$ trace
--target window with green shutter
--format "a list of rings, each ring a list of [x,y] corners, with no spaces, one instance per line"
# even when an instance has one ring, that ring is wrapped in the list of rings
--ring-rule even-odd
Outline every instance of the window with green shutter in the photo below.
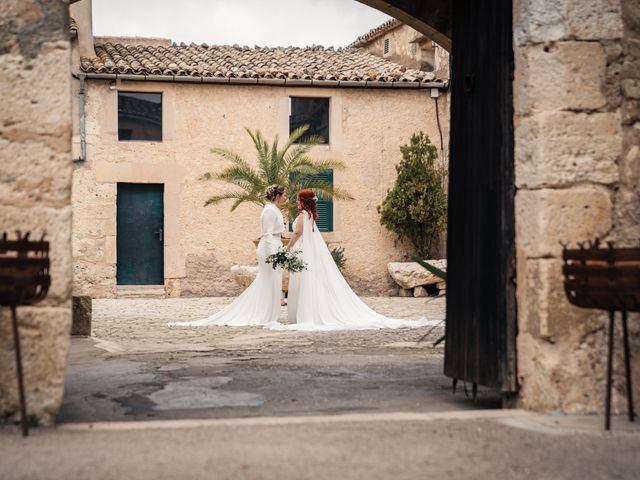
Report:
[[[318,219],[316,220],[316,224],[321,232],[333,232],[333,201],[320,198],[319,197],[317,205]],[[322,180],[333,185],[333,170],[330,170],[310,177],[314,179]],[[289,226],[289,231],[292,231],[292,225],[290,221]]]

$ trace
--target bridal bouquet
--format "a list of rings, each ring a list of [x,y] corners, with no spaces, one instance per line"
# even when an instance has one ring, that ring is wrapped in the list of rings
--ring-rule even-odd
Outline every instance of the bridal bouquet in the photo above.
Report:
[[[268,256],[265,262],[271,264],[274,270],[279,267],[290,272],[295,273],[304,270],[307,266],[297,252],[291,251],[284,247],[280,247],[276,253]]]

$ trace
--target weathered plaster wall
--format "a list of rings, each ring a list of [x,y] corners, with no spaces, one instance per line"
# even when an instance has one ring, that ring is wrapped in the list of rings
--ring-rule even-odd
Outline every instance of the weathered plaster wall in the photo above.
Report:
[[[515,101],[516,223],[519,333],[518,340],[518,364],[522,406],[537,410],[560,410],[570,412],[594,412],[602,409],[604,396],[605,330],[606,313],[577,309],[568,304],[562,287],[560,242],[576,242],[596,238],[615,241],[619,245],[638,245],[640,238],[638,184],[638,149],[640,133],[638,73],[640,8],[634,0],[564,0],[553,2],[542,0],[521,0],[514,3],[514,38],[516,69],[514,89]],[[635,372],[640,370],[640,341],[638,335],[638,322],[632,321],[635,333],[632,338]],[[617,381],[614,404],[624,409],[622,382]],[[640,394],[640,384],[636,383],[636,399]],[[621,358],[616,356],[617,365],[621,368]]]
[[[401,158],[399,147],[408,141],[412,133],[422,129],[439,145],[434,103],[427,90],[322,89],[136,82],[122,82],[120,90],[163,92],[164,142],[119,142],[117,138],[117,93],[104,81],[87,81],[87,110],[88,160],[75,171],[73,186],[74,224],[74,288],[77,294],[105,297],[116,295],[115,207],[116,181],[160,181],[171,186],[169,195],[165,187],[165,256],[167,293],[174,296],[233,295],[239,292],[229,273],[233,264],[255,263],[255,247],[251,241],[259,235],[259,206],[243,205],[231,214],[230,203],[207,207],[202,206],[209,196],[228,188],[225,184],[198,180],[204,172],[222,170],[228,163],[208,152],[214,145],[231,149],[253,162],[255,158],[253,146],[243,127],[258,128],[270,139],[278,133],[283,142],[288,136],[289,96],[329,96],[331,100],[330,133],[331,145],[316,147],[314,157],[341,159],[348,168],[334,173],[334,183],[349,190],[357,200],[334,203],[334,232],[324,235],[331,244],[344,246],[347,259],[346,276],[358,292],[366,294],[396,292],[386,271],[387,262],[406,258],[407,249],[396,243],[395,237],[380,225],[376,209],[395,179],[395,166]],[[446,149],[448,135],[448,94],[440,97],[440,112]]]
[[[0,231],[31,230],[36,238],[46,231],[50,244],[52,286],[47,299],[36,306],[19,308],[18,313],[22,344],[28,413],[36,415],[42,423],[49,424],[53,422],[61,401],[71,321],[71,210],[70,201],[71,167],[70,152],[71,138],[70,70],[70,49],[67,34],[67,5],[62,2],[38,2],[30,0],[6,0],[0,3],[0,96],[3,101],[0,119]],[[19,418],[18,398],[12,334],[9,309],[1,308],[0,316],[0,421]]]

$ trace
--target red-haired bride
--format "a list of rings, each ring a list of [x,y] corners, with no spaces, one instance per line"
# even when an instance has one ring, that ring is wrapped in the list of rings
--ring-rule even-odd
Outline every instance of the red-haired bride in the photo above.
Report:
[[[370,308],[352,291],[336,265],[326,244],[315,223],[318,215],[316,210],[317,198],[312,189],[300,190],[297,196],[299,214],[293,224],[293,233],[287,247],[291,250],[299,252],[307,265],[306,269],[298,273],[291,274],[288,295],[288,324],[272,323],[268,327],[276,329],[315,330],[367,329],[386,328],[415,327],[427,324],[426,320],[416,321],[391,319],[377,313]]]

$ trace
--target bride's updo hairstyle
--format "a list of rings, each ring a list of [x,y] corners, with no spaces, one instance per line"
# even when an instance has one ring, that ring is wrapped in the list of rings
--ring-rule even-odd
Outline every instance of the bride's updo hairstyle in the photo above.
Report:
[[[317,220],[318,216],[317,211],[317,197],[312,189],[304,189],[298,192],[297,197],[299,201],[302,205],[302,209],[308,212],[310,216],[313,220]]]
[[[266,189],[265,194],[266,199],[271,202],[275,200],[278,195],[283,195],[285,191],[285,187],[281,185],[277,184],[273,184],[275,185],[271,185]]]

